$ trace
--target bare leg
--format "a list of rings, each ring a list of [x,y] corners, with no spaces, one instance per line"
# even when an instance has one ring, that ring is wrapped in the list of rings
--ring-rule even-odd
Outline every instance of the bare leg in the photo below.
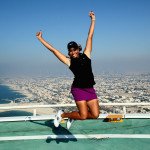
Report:
[[[99,117],[100,111],[98,99],[92,99],[94,100],[87,101],[87,105],[89,109],[88,118],[91,119],[95,119]]]
[[[75,111],[77,112],[65,113],[63,113],[62,116],[62,118],[68,118],[80,120],[89,119],[93,119],[98,118],[99,114],[99,107],[98,100],[96,99],[88,101],[77,101],[76,104],[78,108],[79,112]]]
[[[62,116],[64,118],[69,118],[73,119],[82,120],[86,119],[88,114],[88,107],[86,101],[77,101],[76,104],[78,108],[79,111],[77,111],[69,113],[63,113]]]

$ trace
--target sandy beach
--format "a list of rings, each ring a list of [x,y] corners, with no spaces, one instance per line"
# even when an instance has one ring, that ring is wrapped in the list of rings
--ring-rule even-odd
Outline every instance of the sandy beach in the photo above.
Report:
[[[3,107],[7,107],[18,106],[16,107],[21,106],[30,106],[39,105],[41,104],[31,103],[13,103],[15,104],[11,103],[9,104],[0,104],[0,113],[9,112],[11,113],[12,110],[12,112],[15,111],[20,111],[26,113],[24,114],[29,113],[31,113],[32,116],[34,112],[34,109],[36,109],[36,114],[39,115],[47,115],[56,113],[57,109],[51,108],[26,108],[20,109],[22,108],[12,109],[3,109]]]

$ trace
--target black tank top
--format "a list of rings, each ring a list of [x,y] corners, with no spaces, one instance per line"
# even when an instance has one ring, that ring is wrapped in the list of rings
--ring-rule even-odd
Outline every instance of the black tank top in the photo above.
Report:
[[[95,85],[94,76],[92,72],[91,61],[91,59],[90,59],[83,53],[84,54],[80,53],[78,58],[71,58],[71,64],[69,68],[73,73],[74,75],[74,80],[72,86],[75,87],[84,88],[88,88],[93,87],[94,83]]]

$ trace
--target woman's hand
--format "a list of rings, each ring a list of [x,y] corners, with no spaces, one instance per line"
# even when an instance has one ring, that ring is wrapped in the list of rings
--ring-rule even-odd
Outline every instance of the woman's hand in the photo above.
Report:
[[[91,20],[95,20],[96,19],[95,15],[93,11],[90,11],[89,14],[89,18],[90,16]]]
[[[36,37],[39,39],[42,38],[42,32],[41,31],[36,33]]]

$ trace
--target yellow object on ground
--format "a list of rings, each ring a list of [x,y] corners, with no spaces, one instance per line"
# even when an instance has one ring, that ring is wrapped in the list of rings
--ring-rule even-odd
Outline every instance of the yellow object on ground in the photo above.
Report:
[[[109,114],[106,118],[108,122],[123,122],[123,118],[122,120],[123,116],[124,115],[118,114]]]

